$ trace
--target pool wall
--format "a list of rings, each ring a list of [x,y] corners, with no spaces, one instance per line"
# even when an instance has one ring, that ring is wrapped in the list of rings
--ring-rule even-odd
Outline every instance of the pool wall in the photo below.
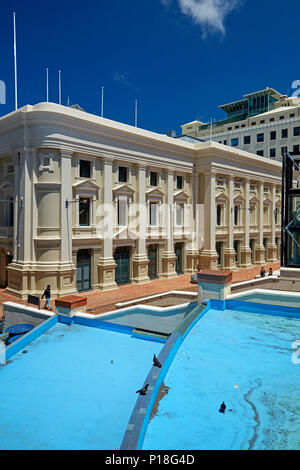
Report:
[[[55,315],[31,330],[31,331],[23,335],[17,340],[13,343],[7,347],[3,346],[0,356],[0,364],[4,364],[14,355],[21,351],[25,347],[36,339],[55,325],[58,321],[58,317]]]
[[[144,396],[139,395],[130,418],[120,449],[121,450],[141,450],[153,407],[155,403],[162,384],[176,354],[182,343],[193,327],[212,307],[221,310],[225,310],[225,301],[209,300],[204,310],[202,305],[198,305],[192,312],[198,308],[199,314],[189,326],[182,336],[177,330],[172,333],[159,355],[158,359],[162,366],[162,369],[153,366],[150,371],[144,382],[149,384],[148,393]]]
[[[295,318],[300,318],[300,309],[295,307],[283,306],[279,306],[270,304],[266,304],[257,302],[250,302],[239,300],[225,300],[226,308],[232,310],[238,310],[247,312],[263,314],[267,314],[271,315]]]

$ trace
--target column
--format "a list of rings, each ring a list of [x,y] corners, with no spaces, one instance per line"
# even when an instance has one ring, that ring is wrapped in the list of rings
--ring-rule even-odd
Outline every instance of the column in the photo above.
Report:
[[[13,262],[8,270],[8,285],[7,290],[13,293],[19,297],[25,299],[30,291],[30,274],[32,249],[32,172],[31,151],[30,147],[25,146],[13,152],[14,172],[15,170],[14,179],[14,249]]]
[[[216,231],[216,213],[215,194],[216,178],[214,172],[206,174],[201,178],[204,188],[204,198],[203,202],[204,206],[204,247],[201,253],[200,258],[201,269],[210,269],[217,270],[218,255],[216,251],[216,239],[215,235]]]
[[[73,268],[72,257],[72,229],[73,225],[72,220],[72,209],[73,205],[72,200],[72,170],[71,166],[72,160],[72,152],[61,151],[61,202],[60,200],[61,208],[61,225],[60,229],[61,235],[61,265],[69,269]],[[68,199],[69,203],[65,204]]]
[[[275,217],[276,205],[276,185],[272,183],[271,190],[271,209],[270,220],[271,238],[268,245],[267,250],[267,261],[272,262],[276,262],[277,260],[277,246],[275,241],[276,233]]]
[[[255,251],[255,264],[258,265],[264,265],[265,263],[265,249],[263,244],[264,226],[264,182],[260,181],[262,182],[259,182],[259,200],[258,227],[258,243],[256,244]]]
[[[137,179],[137,204],[135,204],[136,212],[135,216],[136,220],[136,232],[138,236],[136,243],[136,250],[133,256],[133,277],[132,282],[137,284],[146,283],[150,281],[148,274],[148,262],[149,264],[146,248],[146,235],[147,217],[146,194],[146,166],[139,163],[137,171],[138,174]]]
[[[98,266],[99,290],[108,290],[117,288],[115,281],[115,270],[116,264],[113,257],[113,213],[114,207],[113,203],[112,182],[112,170],[113,160],[106,157],[103,161],[103,166],[102,183],[103,187],[102,196],[102,202],[101,206],[102,208],[103,230],[103,241],[102,254],[99,258]]]
[[[165,247],[163,253],[162,259],[163,265],[163,270],[162,277],[167,278],[177,277],[176,268],[176,257],[174,251],[174,246],[173,227],[174,221],[173,217],[174,179],[174,170],[167,170],[166,175],[166,204],[164,204],[164,215],[165,219],[166,239]]]
[[[235,257],[234,244],[234,179],[232,174],[228,178],[228,185],[227,183],[228,191],[228,195],[227,218],[227,223],[228,237],[227,246],[224,250],[225,269],[236,269]]]
[[[14,173],[14,211],[13,234],[13,263],[16,263],[18,260],[18,225],[19,227],[18,221],[18,217],[19,195],[19,174],[20,156],[19,152],[17,152],[13,154]]]
[[[191,231],[191,241],[186,245],[187,271],[189,273],[196,273],[199,269],[199,260],[198,237],[202,236],[199,232],[199,222],[197,219],[198,215],[199,193],[199,175],[196,173],[192,175],[192,204],[187,205],[187,208],[185,204],[184,219],[184,230]]]
[[[250,203],[249,205],[250,197],[250,183],[247,178],[244,183],[245,208],[244,209],[245,214],[244,215],[244,230],[243,243],[241,247],[241,267],[244,268],[250,267],[252,265],[251,260],[251,249],[249,245],[249,241],[250,219]]]
[[[73,212],[73,205],[79,203],[72,202],[73,198],[72,183],[72,152],[65,150],[61,150],[60,153],[60,209],[60,260],[58,260],[58,267],[57,280],[58,284],[57,288],[60,295],[65,295],[75,293],[77,292],[76,281],[76,264],[74,267],[72,256],[72,244],[73,222],[72,216]],[[51,209],[49,206],[49,216],[51,213]]]

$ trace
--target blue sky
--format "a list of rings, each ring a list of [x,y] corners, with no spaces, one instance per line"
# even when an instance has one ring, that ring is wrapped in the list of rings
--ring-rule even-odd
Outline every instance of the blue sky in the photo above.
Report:
[[[72,104],[78,103],[88,112],[101,115],[101,86],[104,86],[104,117],[134,126],[134,99],[138,99],[138,127],[162,133],[174,128],[179,134],[181,124],[197,119],[206,122],[212,119],[222,119],[226,114],[217,106],[241,98],[246,93],[270,86],[283,93],[291,94],[293,81],[300,79],[300,69],[298,65],[298,36],[300,5],[298,0],[275,1],[269,0],[104,0],[79,2],[66,0],[45,2],[35,0],[15,1],[2,0],[0,22],[0,79],[6,83],[6,104],[0,104],[0,116],[14,110],[13,27],[12,11],[16,11],[18,67],[18,106],[46,101],[46,67],[49,67],[49,83],[50,101],[58,102],[58,69],[62,70],[62,104],[66,104],[69,97]]]

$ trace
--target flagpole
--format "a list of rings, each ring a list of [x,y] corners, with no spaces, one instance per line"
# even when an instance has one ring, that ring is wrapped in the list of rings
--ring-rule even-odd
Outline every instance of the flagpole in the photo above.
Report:
[[[104,88],[102,85],[101,90],[102,88],[101,99],[101,117],[103,117],[103,108],[104,92]]]
[[[14,71],[15,89],[15,110],[19,109],[18,108],[18,98],[17,93],[18,95],[17,86],[17,62],[16,43],[16,17],[15,19],[16,14],[17,13],[13,12],[13,16],[14,34]]]
[[[135,101],[135,127],[137,127],[137,98]]]
[[[46,98],[47,96],[46,101],[49,102],[49,83],[48,72],[48,68],[46,68]]]

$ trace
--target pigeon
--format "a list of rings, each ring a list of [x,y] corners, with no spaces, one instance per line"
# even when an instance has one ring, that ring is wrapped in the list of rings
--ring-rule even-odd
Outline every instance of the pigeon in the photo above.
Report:
[[[153,362],[154,366],[156,366],[160,368],[161,368],[161,364],[158,360],[155,354],[154,353]]]
[[[220,407],[219,412],[224,414],[225,412],[226,406],[224,402],[225,401],[223,401]]]
[[[141,395],[146,395],[146,394],[149,384],[146,384],[145,386],[137,391],[135,392],[138,393]]]

